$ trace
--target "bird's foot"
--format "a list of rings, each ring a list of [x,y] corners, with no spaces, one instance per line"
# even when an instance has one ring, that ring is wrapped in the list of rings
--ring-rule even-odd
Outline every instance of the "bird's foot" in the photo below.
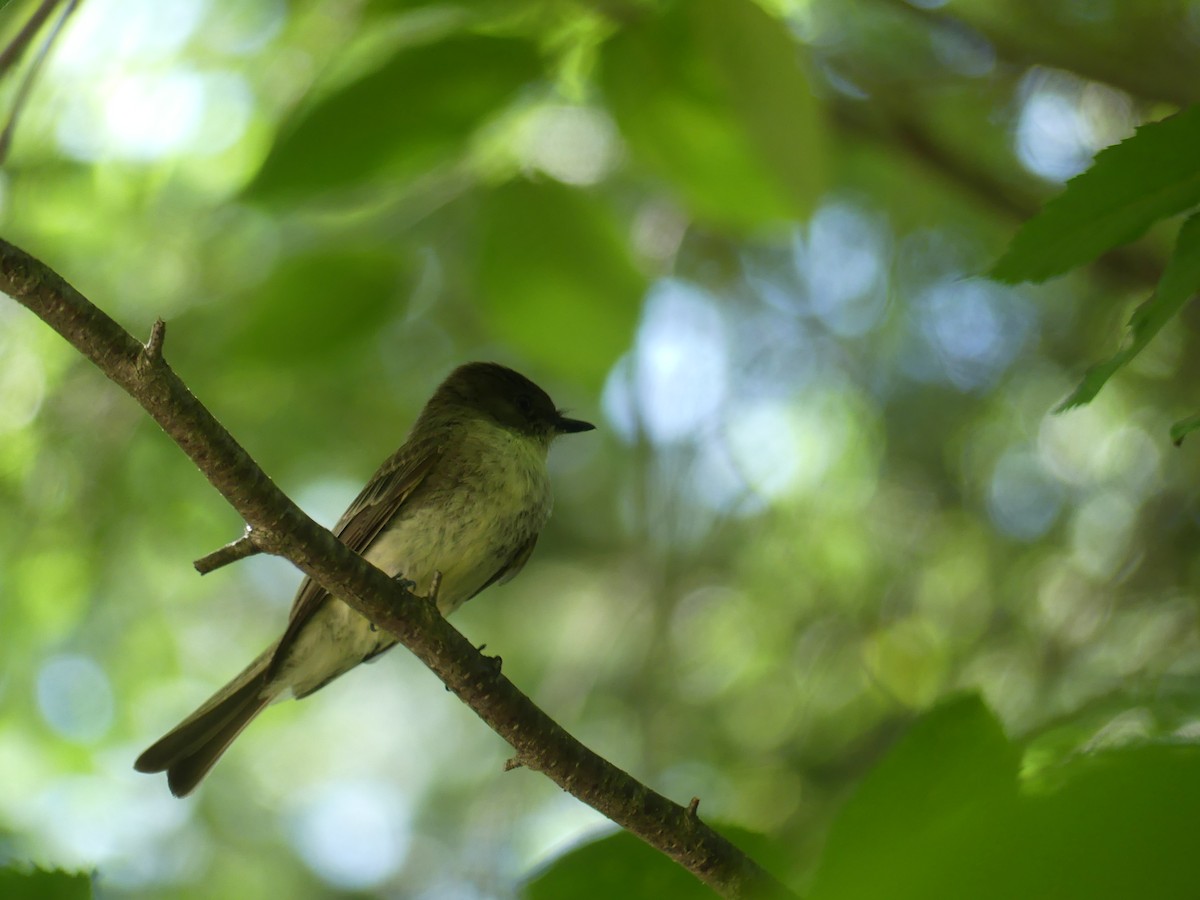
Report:
[[[416,582],[403,576],[403,574],[396,574],[392,579],[400,588],[410,593],[414,592],[416,590],[417,586]]]
[[[401,574],[396,574],[392,579],[401,589],[413,595],[417,586],[415,582],[406,578]],[[370,632],[377,632],[378,628],[374,623],[370,623]]]
[[[500,675],[502,668],[502,657],[498,655],[492,656],[488,656],[482,653],[487,646],[486,643],[480,645],[477,649],[481,654],[486,663],[493,669],[493,675]]]

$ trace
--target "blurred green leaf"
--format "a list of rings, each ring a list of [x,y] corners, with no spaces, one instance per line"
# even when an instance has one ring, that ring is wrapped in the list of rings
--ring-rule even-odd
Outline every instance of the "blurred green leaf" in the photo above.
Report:
[[[967,700],[944,706],[919,722],[865,781],[835,823],[810,899],[878,897],[899,898],[972,898],[976,900],[1089,900],[1185,897],[1195,893],[1194,816],[1200,805],[1200,747],[1150,745],[1075,756],[1062,763],[1039,791],[1018,794],[1016,749],[1005,740],[996,722],[977,700]]]
[[[303,112],[280,135],[248,192],[258,198],[320,193],[376,180],[377,175],[404,180],[463,151],[468,137],[483,121],[510,100],[518,90],[542,72],[538,51],[528,42],[507,38],[461,36],[403,51],[378,70],[326,96]]]
[[[585,193],[555,184],[517,181],[494,190],[485,200],[477,292],[490,329],[500,338],[554,371],[598,385],[632,338],[646,282],[630,258],[626,241],[608,212]]]
[[[1198,414],[1179,421],[1173,424],[1170,431],[1171,439],[1176,445],[1180,445],[1188,434],[1200,428],[1200,414]]]
[[[86,874],[31,869],[27,871],[11,867],[0,869],[0,896],[8,900],[85,900],[92,897],[91,877]]]
[[[1183,306],[1200,288],[1200,213],[1187,219],[1181,228],[1174,251],[1153,295],[1136,310],[1129,323],[1130,339],[1128,345],[1105,362],[1090,369],[1074,392],[1058,407],[1059,411],[1090,402],[1113,374],[1137,356],[1169,320],[1179,313]]]
[[[610,900],[616,896],[636,900],[709,900],[716,895],[684,869],[628,832],[620,831],[606,837],[582,845],[562,855],[526,884],[523,894],[525,900]]]
[[[613,112],[636,158],[655,174],[674,185],[695,215],[717,223],[745,228],[804,216],[812,209],[822,185],[816,106],[800,64],[800,51],[782,23],[750,0],[690,0],[674,4],[663,17],[648,17],[621,32],[602,49],[602,84]]]
[[[991,886],[988,897],[1043,898],[1047,900],[1123,900],[1134,897],[1151,900],[1196,896],[1195,812],[1200,806],[1200,749],[1193,746],[1150,745],[1076,757],[1063,775],[1071,779],[1058,790],[1027,799],[1021,821],[1012,834],[1014,847],[1005,870],[1005,879]]]
[[[1112,248],[1136,239],[1158,220],[1183,212],[1200,202],[1200,106],[1193,106],[1171,117],[1139,128],[1134,136],[1099,153],[1090,169],[1070,180],[1065,190],[1022,226],[999,261],[991,268],[990,276],[1004,282],[1043,281],[1089,261]]]
[[[1000,724],[977,697],[966,697],[947,702],[918,721],[860,786],[834,823],[811,895],[812,899],[880,897],[898,898],[969,897],[977,874],[975,863],[981,855],[972,844],[981,830],[988,831],[990,822],[1011,817],[1015,802],[1019,754],[1004,734]]]
[[[400,311],[398,295],[406,269],[395,256],[380,252],[327,250],[283,260],[263,283],[238,300],[247,312],[232,340],[232,349],[249,357],[289,367],[324,359],[378,331],[381,325]]]

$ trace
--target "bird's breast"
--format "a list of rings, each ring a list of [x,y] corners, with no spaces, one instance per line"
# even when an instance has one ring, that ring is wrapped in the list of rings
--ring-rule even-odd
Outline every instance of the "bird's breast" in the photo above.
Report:
[[[469,431],[440,457],[439,463],[362,555],[389,575],[406,578],[416,584],[415,593],[428,594],[435,572],[442,573],[437,605],[444,615],[454,611],[500,573],[542,528],[552,509],[545,446],[499,429]],[[339,600],[324,603],[298,637],[279,679],[298,697],[315,690],[343,672],[394,643],[393,637],[373,628],[366,618]]]
[[[388,573],[415,581],[419,594],[428,591],[435,571],[442,573],[438,606],[448,615],[496,575],[538,533],[550,514],[552,503],[544,445],[499,428],[486,426],[466,434],[451,452],[446,453],[424,487],[375,540],[363,556]]]

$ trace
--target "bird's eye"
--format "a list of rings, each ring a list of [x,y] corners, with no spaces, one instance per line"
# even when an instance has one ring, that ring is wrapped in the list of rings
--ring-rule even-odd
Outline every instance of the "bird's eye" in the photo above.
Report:
[[[520,396],[517,401],[517,406],[521,413],[527,416],[531,416],[534,408],[533,400],[528,396]]]

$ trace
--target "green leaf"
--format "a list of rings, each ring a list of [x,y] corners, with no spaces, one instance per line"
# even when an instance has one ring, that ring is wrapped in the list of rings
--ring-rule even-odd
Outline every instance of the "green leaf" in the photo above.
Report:
[[[493,334],[553,371],[598,385],[632,339],[646,281],[632,263],[624,237],[606,210],[586,194],[554,184],[517,181],[493,191],[485,200],[477,290],[483,313]]]
[[[986,894],[988,898],[1020,897],[1035,900],[1127,900],[1131,898],[1172,898],[1196,895],[1195,809],[1200,808],[1200,750],[1194,746],[1147,745],[1076,757],[1067,767],[1068,782],[1059,789],[1025,799],[1023,814],[1008,844],[1011,850],[1008,866]]]
[[[973,900],[1123,900],[1133,897],[1170,898],[1195,895],[1194,811],[1200,807],[1200,748],[1189,745],[1147,745],[1067,757],[1038,790],[1018,791],[1017,749],[1006,741],[996,722],[978,701],[966,700],[943,707],[920,721],[865,781],[834,824],[809,900],[856,900],[863,897],[886,897],[890,900],[969,897]]]
[[[1173,424],[1170,431],[1171,439],[1177,446],[1181,445],[1186,435],[1200,428],[1200,413],[1179,421]]]
[[[947,702],[918,721],[860,786],[834,823],[811,895],[811,899],[875,897],[912,898],[971,896],[978,854],[967,853],[981,826],[1010,818],[1015,804],[1019,753],[1007,739],[999,723],[977,697],[966,697]]]
[[[406,49],[376,71],[324,97],[283,130],[248,192],[258,198],[320,193],[388,178],[404,181],[462,152],[470,135],[491,115],[510,101],[520,88],[541,74],[542,69],[537,50],[527,42],[516,39],[460,35],[431,45]]]
[[[403,308],[398,295],[404,283],[405,268],[394,255],[367,251],[323,251],[283,260],[265,281],[236,300],[234,306],[245,310],[244,318],[237,324],[230,348],[235,352],[288,367],[325,359],[375,333]]]
[[[673,900],[710,900],[716,895],[687,871],[628,832],[621,831],[575,848],[557,859],[527,883],[523,892],[524,900],[607,900],[618,897],[634,900],[657,900],[664,897]]]
[[[1135,311],[1129,323],[1130,339],[1129,344],[1108,360],[1090,369],[1074,392],[1058,408],[1059,412],[1091,401],[1109,378],[1141,352],[1168,321],[1178,314],[1190,297],[1200,290],[1200,213],[1187,219],[1181,228],[1174,251],[1152,296]]]
[[[1136,239],[1158,220],[1186,211],[1200,202],[1200,104],[1158,122],[1140,127],[1134,136],[1099,153],[1090,169],[1070,180],[1064,191],[1021,227],[1000,260],[993,267],[989,276],[1004,282],[1043,281],[1089,261],[1112,248]]]
[[[647,169],[674,186],[694,215],[714,223],[742,228],[803,217],[812,209],[823,183],[816,105],[800,65],[800,50],[784,25],[751,0],[687,0],[673,5],[662,17],[647,16],[620,33],[602,49],[602,85],[618,123],[634,155]]]
[[[8,900],[86,900],[93,895],[90,875],[38,869],[23,870],[19,868],[7,867],[0,869],[0,896]]]

